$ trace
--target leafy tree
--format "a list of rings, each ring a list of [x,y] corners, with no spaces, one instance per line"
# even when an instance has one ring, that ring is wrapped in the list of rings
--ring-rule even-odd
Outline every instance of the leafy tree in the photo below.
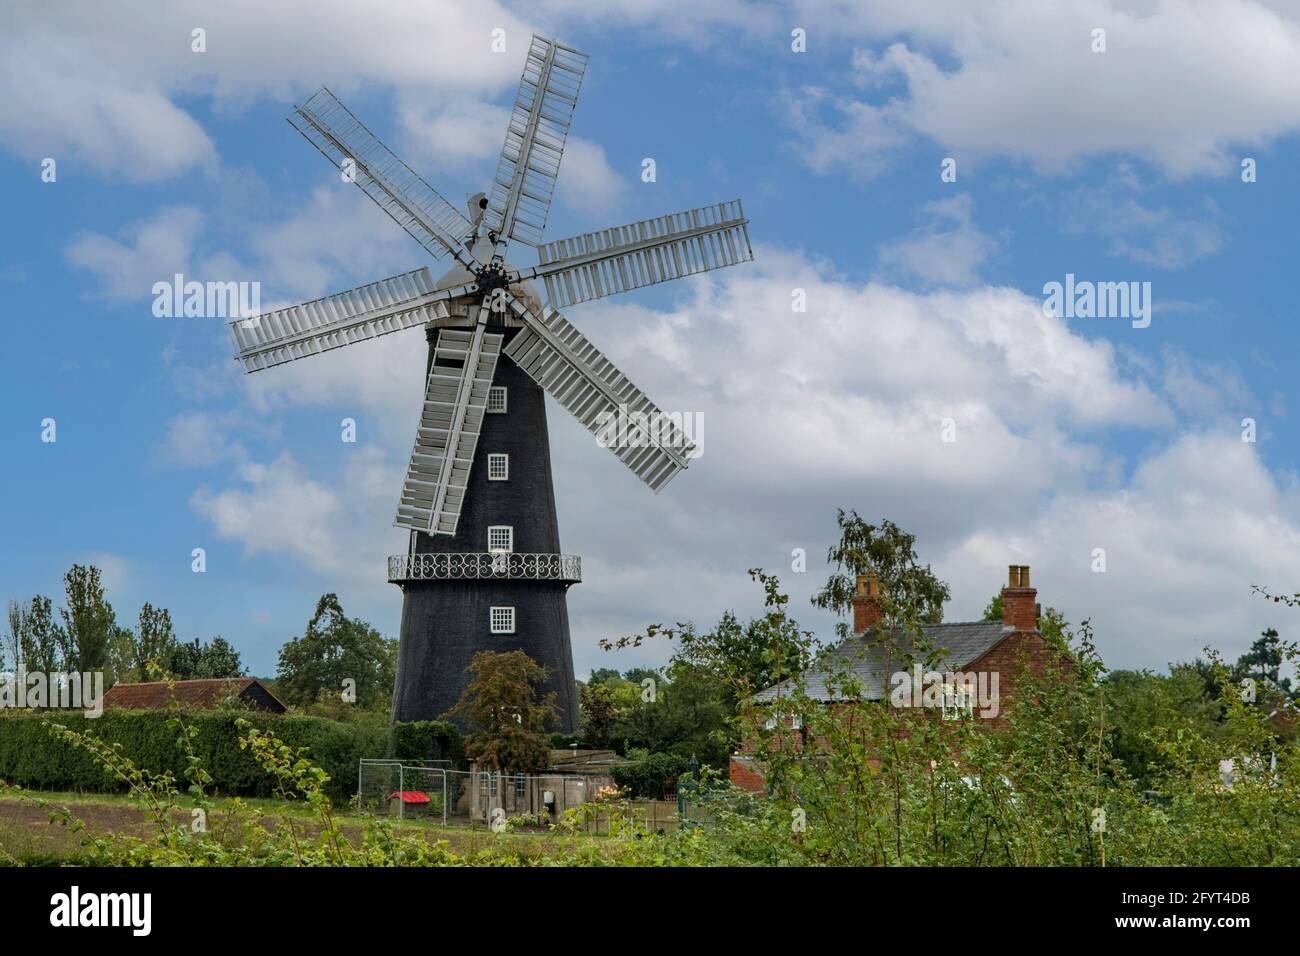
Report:
[[[303,636],[292,639],[280,651],[277,670],[277,685],[283,694],[285,702],[304,706],[316,702],[323,694],[336,695],[342,692],[345,680],[355,681],[356,704],[364,709],[386,704],[393,689],[396,667],[397,642],[383,638],[378,631],[362,620],[346,617],[336,594],[330,593],[322,596]]]
[[[608,681],[599,683],[589,683],[582,688],[580,695],[580,721],[581,735],[592,747],[607,748],[611,746],[613,729],[617,716],[614,699],[614,693]]]
[[[943,606],[950,598],[950,587],[934,575],[929,565],[920,565],[915,550],[915,536],[907,533],[886,518],[878,525],[867,524],[856,512],[838,510],[837,519],[841,534],[840,540],[828,550],[828,561],[836,567],[824,588],[813,597],[813,605],[845,615],[850,611],[858,574],[874,574],[880,582],[887,617],[891,609],[907,608],[920,624],[942,622]],[[842,623],[838,627],[841,636],[847,636],[848,626]]]
[[[117,683],[136,680],[135,661],[138,655],[136,635],[131,630],[114,625],[113,631],[109,641],[105,666],[106,674],[105,678],[106,686],[111,686]]]
[[[1172,664],[1168,676],[1145,671],[1116,670],[1107,674],[1102,684],[1111,751],[1133,778],[1146,788],[1158,787],[1161,777],[1174,769],[1170,755],[1156,741],[1176,734],[1178,728],[1208,737],[1214,736],[1216,724],[1220,717],[1220,707],[1208,691],[1200,673],[1190,665]]]
[[[64,644],[62,631],[55,619],[51,598],[38,595],[33,597],[27,611],[22,613],[18,639],[19,651],[18,658],[24,671],[50,673],[59,669],[61,648]]]
[[[602,640],[599,645],[606,650],[640,646],[642,642],[658,635],[679,642],[672,658],[675,668],[690,668],[723,691],[723,699],[734,705],[751,694],[804,671],[810,660],[806,647],[807,634],[791,628],[789,619],[783,612],[790,598],[780,592],[776,579],[756,570],[750,570],[751,577],[762,582],[768,595],[769,607],[777,608],[742,625],[732,611],[725,612],[716,627],[701,635],[692,622],[669,627],[660,624],[652,625],[642,634],[620,638],[615,641]],[[687,671],[678,669],[679,676]]]
[[[623,678],[630,683],[642,686],[647,679],[657,683],[662,680],[662,676],[660,672],[650,668],[640,667],[630,669],[623,674]]]
[[[190,642],[180,642],[175,648],[169,669],[174,677],[181,680],[198,679],[233,678],[244,676],[245,670],[237,650],[224,638],[217,636],[209,643],[204,644],[197,638]]]
[[[150,660],[156,660],[166,667],[174,658],[178,644],[167,608],[155,608],[147,602],[142,606],[139,616],[132,665],[134,680],[143,682],[149,680],[147,665]]]
[[[526,773],[544,769],[549,756],[544,727],[559,716],[554,692],[539,697],[538,687],[547,679],[547,669],[520,650],[504,653],[486,651],[477,653],[466,670],[472,676],[459,701],[445,716],[462,718],[474,732],[465,739],[464,751],[471,760],[495,770]]]
[[[1239,657],[1232,670],[1233,680],[1239,683],[1246,678],[1252,678],[1266,687],[1276,689],[1287,695],[1291,694],[1291,678],[1281,676],[1281,671],[1285,658],[1285,648],[1276,629],[1268,628],[1252,644],[1249,650]]]
[[[74,564],[65,575],[66,607],[59,609],[62,621],[63,667],[71,671],[90,671],[102,669],[109,662],[110,644],[117,634],[117,624],[111,605],[106,598],[100,569],[93,565],[86,566]]]
[[[616,683],[622,679],[618,671],[613,668],[597,668],[592,670],[589,678],[587,682],[588,686],[599,684],[611,681]]]
[[[723,701],[721,689],[688,665],[675,661],[661,674],[656,675],[653,698],[644,693],[641,682],[625,681],[616,692],[617,712],[613,733],[619,751],[630,757],[637,751],[648,753],[698,754],[699,758],[715,764],[724,763],[728,753],[725,729],[732,710]],[[639,669],[632,674],[640,677]]]

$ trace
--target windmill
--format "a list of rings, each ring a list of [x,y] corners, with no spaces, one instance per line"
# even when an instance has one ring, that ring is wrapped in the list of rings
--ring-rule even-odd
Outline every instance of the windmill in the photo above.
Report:
[[[560,553],[543,394],[547,393],[599,438],[616,416],[623,425],[618,442],[601,441],[655,493],[685,467],[696,450],[690,439],[556,309],[753,259],[746,224],[738,199],[549,242],[541,240],[588,56],[551,40],[533,36],[491,190],[468,198],[466,217],[385,146],[325,87],[294,109],[288,121],[437,260],[450,255],[455,264],[435,282],[426,266],[310,302],[230,323],[239,361],[248,373],[418,326],[428,340],[425,398],[394,524],[411,532],[408,553],[389,558],[388,579],[404,590],[394,720],[437,719],[455,704],[468,680],[464,670],[477,650],[523,650],[548,669],[548,689],[556,692],[563,729],[576,729],[577,707],[565,594],[581,577],[580,558]],[[505,259],[510,242],[536,247],[538,264],[521,268]],[[543,304],[531,280],[541,280],[548,301]]]

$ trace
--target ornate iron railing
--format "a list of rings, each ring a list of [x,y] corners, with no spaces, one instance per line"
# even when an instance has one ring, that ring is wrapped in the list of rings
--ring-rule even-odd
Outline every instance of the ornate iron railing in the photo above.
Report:
[[[510,553],[432,553],[395,555],[388,558],[388,578],[391,583],[422,580],[506,579],[541,580],[575,582],[581,582],[581,558],[575,555]]]

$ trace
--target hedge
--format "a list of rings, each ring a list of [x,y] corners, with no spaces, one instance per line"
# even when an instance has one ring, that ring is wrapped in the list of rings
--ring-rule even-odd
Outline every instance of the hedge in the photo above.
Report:
[[[79,732],[88,732],[110,744],[121,744],[123,753],[140,767],[156,772],[171,769],[183,791],[185,763],[167,712],[110,710],[91,720],[79,712],[62,711],[41,713],[11,711],[0,716],[0,780],[29,789],[89,792],[119,792],[125,787],[107,776],[82,749],[54,739],[42,723],[45,718]],[[213,791],[226,796],[270,796],[273,783],[248,752],[240,749],[236,721],[242,717],[294,747],[307,747],[311,759],[331,776],[326,789],[335,800],[343,803],[355,793],[359,758],[384,756],[389,746],[385,729],[373,723],[338,721],[320,717],[275,715],[242,711],[188,711],[184,717],[198,732],[194,750],[213,779]],[[454,727],[437,722],[394,726],[395,752],[412,757],[411,749],[428,748],[434,739],[442,741],[444,755],[456,760],[460,744]]]

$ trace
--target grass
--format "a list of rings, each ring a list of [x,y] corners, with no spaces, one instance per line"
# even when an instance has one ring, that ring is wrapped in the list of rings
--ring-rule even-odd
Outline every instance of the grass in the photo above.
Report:
[[[0,797],[0,865],[77,865],[84,861],[81,839],[120,834],[147,838],[150,829],[135,801],[127,795],[14,790]],[[588,834],[560,834],[542,831],[510,831],[497,834],[481,826],[444,826],[439,819],[392,820],[395,827],[408,832],[417,832],[432,843],[444,840],[453,853],[470,859],[505,855],[523,862],[542,864],[559,861],[576,851],[585,842],[607,838]],[[263,825],[271,829],[287,814],[298,820],[312,817],[305,805],[268,798],[248,798],[241,802],[261,813]],[[87,825],[84,834],[73,833],[57,822],[51,822],[51,811],[64,806]],[[348,812],[341,817],[341,828],[347,837],[359,841],[364,823],[358,815]],[[231,801],[219,797],[213,801],[212,826],[220,822],[222,807]],[[177,824],[189,822],[188,809],[177,809]]]

